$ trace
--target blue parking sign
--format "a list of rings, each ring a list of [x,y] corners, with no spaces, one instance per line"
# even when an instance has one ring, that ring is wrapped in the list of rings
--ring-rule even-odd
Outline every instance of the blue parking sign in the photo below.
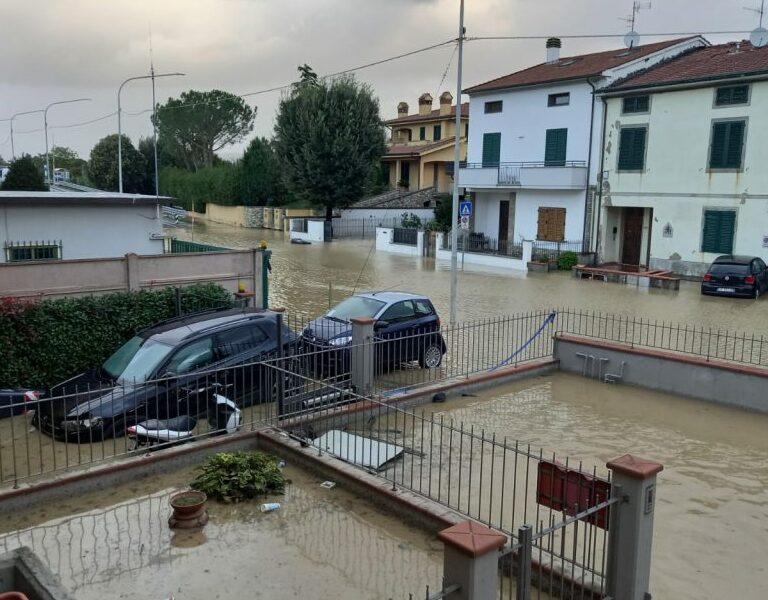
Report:
[[[459,208],[459,216],[466,216],[468,217],[472,215],[472,201],[461,201]]]

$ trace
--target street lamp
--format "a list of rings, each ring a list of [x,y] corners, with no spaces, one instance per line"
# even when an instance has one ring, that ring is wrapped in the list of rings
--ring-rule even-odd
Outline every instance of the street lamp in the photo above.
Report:
[[[118,109],[118,167],[119,193],[123,193],[122,160],[122,140],[121,117],[121,92],[124,85],[131,81],[143,79],[153,79],[153,133],[155,152],[155,177],[156,195],[157,193],[158,180],[157,165],[157,146],[156,123],[154,92],[154,78],[177,76],[185,76],[185,73],[177,73],[155,74],[153,70],[150,75],[139,76],[128,78],[119,85],[117,97]]]
[[[12,159],[15,160],[15,154],[13,132],[13,121],[16,117],[24,115],[38,113],[43,112],[43,109],[37,109],[39,110],[26,111],[13,114],[10,118],[0,119],[0,121],[10,121],[10,135],[12,154]]]
[[[85,101],[91,101],[91,98],[79,98],[81,99],[76,99],[54,102],[49,104],[42,111],[44,114],[45,143],[46,159],[46,169],[49,187],[52,181],[52,174],[50,169],[48,141],[47,124],[47,112],[52,106]],[[42,112],[40,111],[33,111],[36,112]]]

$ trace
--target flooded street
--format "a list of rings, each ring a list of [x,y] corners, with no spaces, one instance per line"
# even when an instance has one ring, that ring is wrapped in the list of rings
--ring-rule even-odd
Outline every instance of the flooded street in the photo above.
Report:
[[[450,280],[450,263],[427,258],[414,258],[375,251],[373,239],[345,239],[323,244],[301,245],[290,244],[287,233],[270,230],[241,228],[198,221],[191,229],[172,229],[172,234],[180,238],[227,247],[253,247],[265,239],[272,250],[271,303],[291,311],[315,315],[327,309],[329,304],[329,288],[332,303],[338,302],[354,290],[393,289],[423,293],[431,298],[445,319],[449,312]],[[567,273],[528,273],[467,265],[459,277],[459,319],[464,320],[515,313],[548,307],[569,307],[733,330],[768,334],[768,299],[756,301],[702,296],[696,282],[682,282],[680,291],[648,289],[598,282],[576,280]]]
[[[289,466],[285,473],[290,482],[284,495],[269,499],[283,504],[278,512],[260,513],[260,500],[234,505],[208,502],[210,521],[202,531],[173,531],[168,528],[169,498],[174,490],[183,489],[194,476],[192,469],[152,477],[74,499],[0,519],[0,531],[13,533],[0,536],[0,553],[28,545],[78,600],[109,598],[182,598],[190,600],[206,600],[210,598],[335,598],[352,600],[421,597],[427,584],[436,590],[442,569],[442,546],[432,535],[413,529],[340,488],[322,489],[319,479]]]
[[[659,461],[665,466],[659,478],[655,520],[651,589],[654,598],[682,600],[724,599],[757,600],[765,597],[768,573],[764,555],[768,540],[768,417],[693,400],[624,386],[611,386],[573,375],[557,374],[490,389],[475,396],[450,400],[434,414],[449,419],[522,442],[574,460],[601,467],[611,459],[628,452]]]

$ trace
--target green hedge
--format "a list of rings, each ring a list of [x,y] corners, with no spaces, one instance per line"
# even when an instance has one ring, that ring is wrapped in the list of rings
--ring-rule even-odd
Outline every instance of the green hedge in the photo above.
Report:
[[[188,210],[194,210],[198,212],[205,212],[205,206],[207,202],[223,205],[231,205],[242,204],[243,190],[241,169],[239,165],[225,163],[212,167],[206,168],[193,172],[178,168],[170,167],[164,168],[160,173],[160,190],[162,194],[173,197],[176,203]]]
[[[158,322],[175,316],[178,311],[176,289],[166,288],[161,290],[109,294],[95,297],[69,298],[32,302],[8,298],[0,299],[0,387],[20,387],[47,388],[72,375],[98,365],[135,333]],[[230,307],[234,304],[231,294],[217,284],[197,284],[180,290],[180,312],[184,314],[219,307]]]

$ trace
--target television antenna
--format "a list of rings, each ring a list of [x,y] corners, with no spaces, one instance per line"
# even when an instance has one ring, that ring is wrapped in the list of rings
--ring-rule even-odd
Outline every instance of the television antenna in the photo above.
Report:
[[[625,35],[624,40],[626,46],[631,49],[635,47],[639,44],[640,38],[639,34],[636,32],[635,27],[638,13],[642,10],[651,9],[651,2],[642,2],[638,0],[633,0],[632,12],[630,16],[622,19],[628,24],[630,31]]]
[[[760,8],[745,7],[743,8],[759,15],[759,20],[758,27],[750,33],[750,41],[753,47],[760,48],[768,45],[768,30],[763,25],[765,14],[765,0],[761,0],[761,4]]]

